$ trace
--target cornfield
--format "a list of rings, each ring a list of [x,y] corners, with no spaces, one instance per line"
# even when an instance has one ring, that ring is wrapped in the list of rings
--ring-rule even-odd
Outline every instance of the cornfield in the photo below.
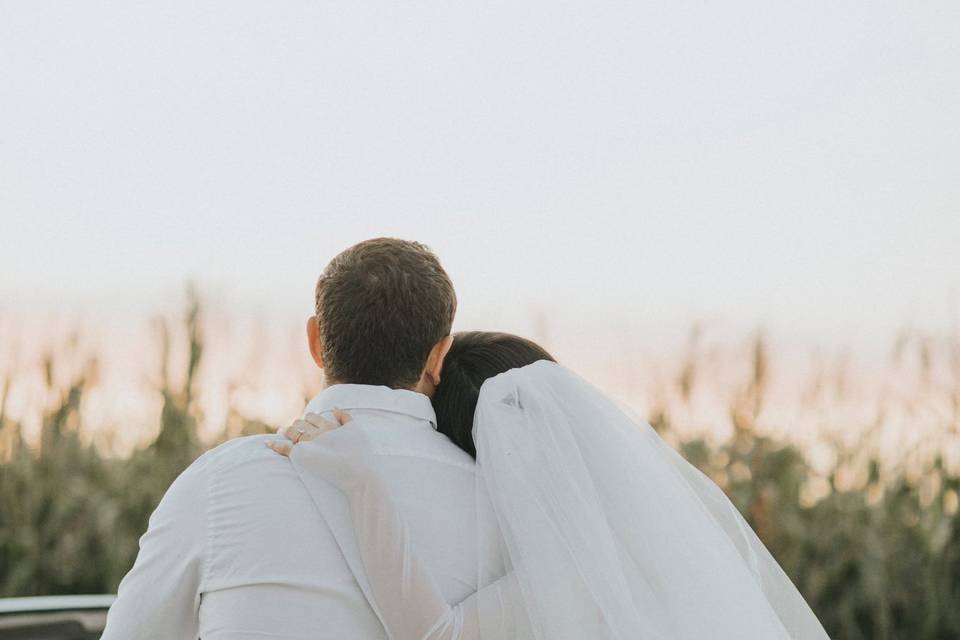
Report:
[[[677,428],[703,372],[695,353],[666,385],[647,416],[651,424],[726,491],[806,597],[832,637],[847,639],[943,639],[960,637],[960,472],[957,461],[960,438],[960,345],[956,339],[936,340],[906,333],[893,348],[896,363],[914,362],[912,381],[927,385],[923,401],[909,410],[937,424],[916,446],[893,457],[880,453],[884,416],[893,410],[888,397],[877,402],[874,428],[861,429],[855,441],[830,440],[826,467],[813,463],[809,449],[770,436],[756,425],[767,401],[770,355],[761,336],[742,353],[746,372],[726,408],[733,433],[721,441],[705,437],[679,438]],[[186,369],[180,383],[172,384],[164,366],[157,391],[163,401],[155,440],[123,457],[102,453],[85,434],[81,408],[85,395],[97,382],[95,366],[85,367],[65,385],[54,380],[55,357],[45,360],[48,390],[39,438],[26,439],[22,423],[5,415],[10,379],[0,383],[0,597],[113,592],[132,563],[149,516],[172,480],[204,450],[229,436],[269,431],[267,424],[233,415],[234,427],[208,442],[198,436],[197,373],[205,355],[199,300],[193,298],[184,322]],[[161,346],[166,364],[171,332],[162,332]],[[932,370],[948,372],[933,381]]]

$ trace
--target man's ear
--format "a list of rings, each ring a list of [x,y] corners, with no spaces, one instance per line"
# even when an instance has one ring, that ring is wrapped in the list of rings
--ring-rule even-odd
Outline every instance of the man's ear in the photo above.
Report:
[[[323,356],[322,358],[323,346],[319,329],[319,322],[317,316],[313,315],[308,318],[306,326],[309,351],[314,361],[319,368],[324,369]]]
[[[453,337],[448,335],[443,338],[434,345],[428,357],[425,369],[423,374],[431,381],[434,387],[440,383],[442,369],[445,358],[452,345]]]

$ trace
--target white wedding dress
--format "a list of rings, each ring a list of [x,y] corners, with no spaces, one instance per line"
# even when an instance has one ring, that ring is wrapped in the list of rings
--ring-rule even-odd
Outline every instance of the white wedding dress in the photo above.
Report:
[[[544,361],[498,375],[482,385],[474,426],[478,468],[478,495],[492,504],[502,532],[502,544],[511,565],[507,575],[497,580],[478,574],[479,590],[458,606],[449,607],[414,548],[405,522],[370,459],[374,453],[361,428],[349,424],[301,446],[304,461],[347,495],[366,575],[388,636],[395,640],[616,639],[699,640],[706,639],[818,640],[828,638],[818,620],[786,575],[720,489],[661,440],[650,426],[631,418],[595,388],[558,364]]]

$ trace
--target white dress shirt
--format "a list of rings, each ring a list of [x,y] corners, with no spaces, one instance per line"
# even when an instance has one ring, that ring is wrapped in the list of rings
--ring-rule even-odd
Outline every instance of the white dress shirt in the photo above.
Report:
[[[391,640],[510,640],[533,637],[524,606],[525,601],[516,574],[512,572],[498,579],[488,575],[478,577],[483,588],[454,606],[443,593],[434,574],[424,561],[403,510],[398,507],[390,481],[381,471],[383,457],[392,455],[369,437],[366,417],[360,417],[337,429],[294,447],[290,455],[309,491],[319,496],[322,503],[331,483],[348,497],[357,547],[364,567],[356,572]],[[476,515],[480,526],[489,526],[490,502],[482,482],[477,484],[483,512]],[[499,541],[499,531],[488,528],[487,533],[496,534]]]
[[[347,497],[305,468],[297,468],[295,448],[292,462],[265,447],[266,435],[233,440],[203,455],[175,481],[152,516],[135,565],[122,582],[103,639],[157,638],[252,639],[378,639],[387,637],[375,609],[356,544]],[[309,402],[307,412],[327,413],[338,407],[362,419],[363,430],[379,452],[377,467],[407,521],[411,541],[449,605],[458,604],[477,589],[478,566],[483,575],[502,575],[504,565],[497,549],[478,550],[476,526],[495,527],[492,517],[478,521],[474,460],[434,430],[435,417],[428,398],[415,392],[363,385],[334,385]],[[311,485],[307,491],[301,473]]]

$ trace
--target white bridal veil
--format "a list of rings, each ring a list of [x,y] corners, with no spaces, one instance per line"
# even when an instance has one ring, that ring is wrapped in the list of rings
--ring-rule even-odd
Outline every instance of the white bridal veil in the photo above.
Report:
[[[663,442],[650,426],[629,417],[599,391],[562,366],[543,361],[489,378],[482,387],[473,425],[481,487],[495,510],[523,606],[514,608],[513,633],[538,640],[631,639],[683,640],[724,639],[823,639],[828,637],[804,599],[722,491]],[[481,590],[479,605],[481,638],[503,637],[503,619],[484,615],[485,608],[502,608]],[[490,582],[491,576],[480,575],[481,585]]]

